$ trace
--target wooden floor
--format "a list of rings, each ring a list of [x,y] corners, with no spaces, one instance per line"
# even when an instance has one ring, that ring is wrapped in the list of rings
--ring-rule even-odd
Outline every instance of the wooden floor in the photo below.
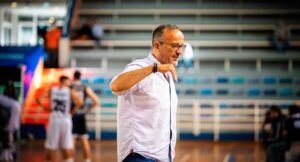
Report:
[[[234,159],[234,162],[264,162],[265,154],[263,149],[259,143],[249,142],[216,142],[206,141],[178,141],[176,149],[176,157],[174,162],[224,162],[224,160],[229,158]],[[92,155],[92,162],[117,162],[116,151],[116,141],[91,141]],[[45,153],[43,145],[43,141],[31,141],[24,145],[19,147],[19,156],[20,162],[43,162]],[[77,144],[77,152],[75,156],[75,162],[83,162],[80,145]]]

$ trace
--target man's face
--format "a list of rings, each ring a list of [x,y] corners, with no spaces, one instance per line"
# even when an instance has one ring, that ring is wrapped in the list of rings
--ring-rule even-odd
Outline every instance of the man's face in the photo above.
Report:
[[[70,79],[66,79],[64,82],[64,86],[70,87],[71,85],[71,80]]]
[[[271,111],[270,115],[272,119],[273,118],[277,118],[279,115],[280,114],[276,111]]]
[[[184,49],[184,37],[183,33],[179,30],[175,29],[165,29],[163,35],[161,39],[157,41],[156,42],[159,47],[158,52],[159,50],[159,56],[158,60],[163,64],[170,64],[177,65],[179,56],[181,55]]]

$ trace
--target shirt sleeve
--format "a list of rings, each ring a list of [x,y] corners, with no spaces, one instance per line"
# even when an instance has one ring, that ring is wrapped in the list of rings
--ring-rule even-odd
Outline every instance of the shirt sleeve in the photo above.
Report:
[[[140,64],[136,63],[130,63],[132,64],[128,64],[122,72],[113,78],[110,84],[120,75],[127,72],[135,70],[142,68],[144,67]],[[119,96],[124,94],[129,91],[134,91],[138,90],[142,88],[142,81],[139,82],[129,89],[125,91],[121,92],[116,92],[112,91],[113,94]]]

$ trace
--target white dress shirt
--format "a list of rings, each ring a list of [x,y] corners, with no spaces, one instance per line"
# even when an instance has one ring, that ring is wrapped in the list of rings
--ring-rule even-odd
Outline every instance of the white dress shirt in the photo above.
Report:
[[[169,162],[174,159],[175,154],[176,134],[177,136],[176,127],[176,121],[177,97],[174,83],[170,72],[164,73],[157,72],[151,74],[126,91],[119,93],[113,92],[114,94],[119,96],[118,99],[117,122],[117,136],[118,158],[118,162],[120,162],[126,158],[131,152],[138,153],[145,157],[157,160],[163,162]],[[158,60],[150,53],[147,58],[136,60],[126,66],[125,70],[122,73],[149,66],[155,63],[160,64]]]

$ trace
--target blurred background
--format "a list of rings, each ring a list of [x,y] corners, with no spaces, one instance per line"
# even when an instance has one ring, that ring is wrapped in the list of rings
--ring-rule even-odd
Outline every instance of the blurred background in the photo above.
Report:
[[[18,101],[22,104],[21,127],[17,130],[18,140],[21,145],[17,147],[19,161],[26,161],[26,156],[35,157],[32,161],[41,161],[43,157],[43,143],[49,112],[39,108],[35,99],[43,92],[58,83],[58,78],[63,74],[71,78],[75,70],[82,71],[82,82],[92,88],[100,98],[101,104],[87,115],[89,135],[92,140],[93,159],[100,161],[116,161],[116,117],[117,97],[112,95],[109,85],[111,79],[133,60],[146,57],[151,50],[152,31],[160,24],[176,24],[183,30],[186,42],[190,44],[193,50],[192,54],[182,57],[177,68],[178,80],[176,87],[179,100],[177,124],[179,142],[176,161],[201,161],[205,162],[238,161],[266,161],[265,148],[261,143],[264,139],[263,128],[266,118],[266,113],[272,105],[276,105],[284,115],[289,116],[288,109],[291,105],[299,104],[300,90],[300,5],[298,0],[15,0],[0,0],[0,94],[4,93],[6,81],[12,80],[16,90]]]

